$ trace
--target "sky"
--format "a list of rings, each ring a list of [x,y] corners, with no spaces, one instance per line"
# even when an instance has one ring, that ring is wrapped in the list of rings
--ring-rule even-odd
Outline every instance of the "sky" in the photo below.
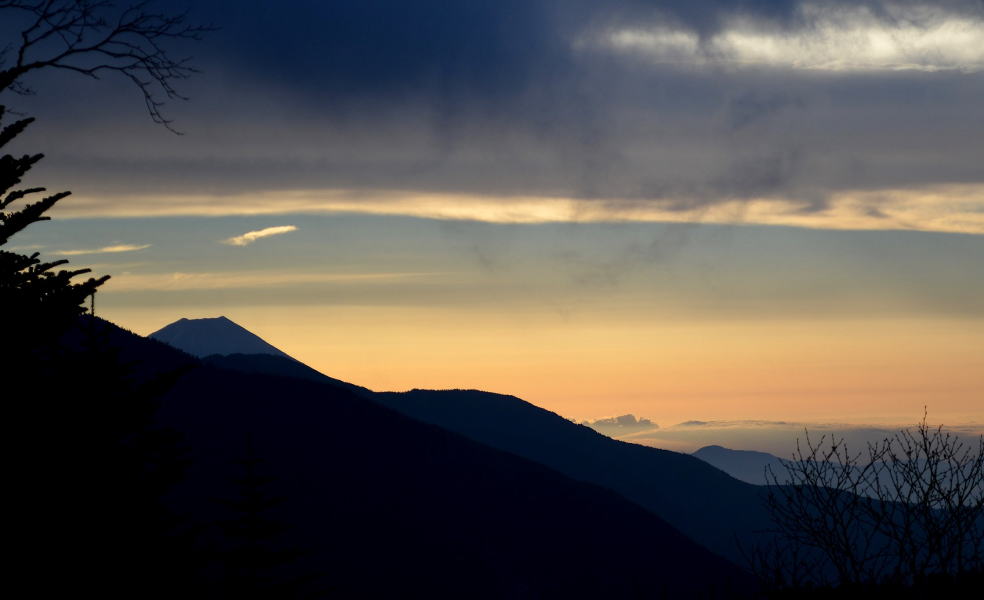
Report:
[[[97,296],[97,313],[144,335],[182,317],[227,316],[299,359],[334,377],[376,389],[475,388],[514,394],[575,420],[633,413],[665,426],[688,421],[890,424],[915,422],[928,406],[930,419],[961,427],[984,424],[984,80],[984,3],[977,1],[735,1],[567,0],[283,2],[205,0],[193,4],[191,18],[219,26],[203,42],[179,47],[202,71],[178,87],[190,100],[167,105],[180,137],[149,121],[137,90],[121,79],[92,81],[55,71],[28,80],[37,95],[0,97],[9,107],[39,118],[14,150],[47,154],[28,183],[74,191],[41,223],[11,242],[114,276]]]

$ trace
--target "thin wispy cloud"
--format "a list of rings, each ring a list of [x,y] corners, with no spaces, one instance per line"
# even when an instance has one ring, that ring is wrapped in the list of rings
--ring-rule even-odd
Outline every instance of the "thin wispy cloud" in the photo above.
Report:
[[[291,285],[320,284],[359,284],[388,283],[434,275],[434,273],[397,272],[389,273],[287,273],[275,271],[250,271],[246,272],[207,272],[189,273],[185,272],[142,274],[133,274],[125,273],[113,278],[110,289],[116,292],[147,291],[177,291],[268,288],[280,288]]]
[[[130,252],[142,250],[150,247],[150,244],[134,245],[136,244],[120,244],[91,249],[77,249],[52,252],[53,255],[69,256],[116,253]]]
[[[272,236],[280,235],[296,231],[298,227],[291,225],[275,226],[247,232],[241,235],[229,238],[223,241],[223,243],[236,246],[246,246],[260,239]]]

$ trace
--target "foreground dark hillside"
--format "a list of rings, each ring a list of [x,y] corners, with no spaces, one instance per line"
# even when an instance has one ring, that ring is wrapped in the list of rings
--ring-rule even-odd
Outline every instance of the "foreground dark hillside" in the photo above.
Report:
[[[576,479],[602,485],[653,511],[687,535],[715,551],[736,561],[743,560],[736,539],[749,548],[758,534],[771,526],[763,501],[763,489],[737,480],[693,456],[614,440],[515,397],[472,390],[429,391],[415,390],[405,393],[382,393],[372,396],[379,402],[412,417],[455,431],[488,445],[520,455],[548,466]]]
[[[703,461],[689,455],[617,441],[515,397],[472,390],[415,390],[403,393],[373,392],[335,380],[302,365],[273,356],[234,355],[208,357],[208,362],[241,371],[283,374],[343,386],[403,414],[460,434],[486,445],[515,454],[547,466],[575,479],[600,485],[613,490],[655,513],[694,540],[735,562],[745,561],[738,541],[746,548],[752,547],[760,533],[771,527],[763,499],[764,489],[737,480]]]
[[[650,513],[607,490],[574,481],[544,467],[480,445],[443,430],[412,421],[347,393],[300,380],[236,373],[203,366],[184,377],[166,397],[162,421],[182,432],[193,451],[191,471],[177,491],[181,505],[207,521],[210,508],[203,499],[230,495],[231,468],[247,435],[275,474],[274,493],[285,498],[281,518],[294,529],[297,544],[312,548],[311,569],[328,568],[332,587],[347,594],[397,594],[415,589],[452,596],[491,597],[541,596],[659,597],[661,592],[681,593],[699,588],[722,588],[738,578],[737,569],[703,550]]]
[[[159,422],[182,434],[190,465],[170,497],[170,504],[199,528],[202,544],[222,543],[218,524],[229,510],[221,500],[236,496],[242,456],[247,452],[263,461],[264,493],[280,501],[268,515],[283,533],[278,545],[303,550],[280,571],[291,578],[318,577],[308,588],[343,597],[436,596],[453,597],[734,597],[748,581],[738,568],[698,546],[654,514],[608,490],[574,480],[534,462],[483,445],[446,430],[405,417],[337,385],[296,378],[234,371],[192,361],[191,366],[163,396]],[[132,361],[140,363],[143,354],[161,360],[162,345],[118,332],[114,333]],[[179,362],[180,352],[165,361]]]

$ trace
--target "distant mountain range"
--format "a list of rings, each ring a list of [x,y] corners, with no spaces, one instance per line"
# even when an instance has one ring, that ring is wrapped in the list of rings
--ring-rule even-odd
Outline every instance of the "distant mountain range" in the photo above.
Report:
[[[785,471],[783,460],[769,453],[755,451],[733,450],[716,445],[712,445],[701,448],[693,453],[694,456],[743,481],[758,485],[765,485],[769,483],[766,475],[768,467],[783,482]]]
[[[762,500],[763,490],[734,478],[707,462],[689,455],[617,441],[515,397],[473,390],[415,390],[403,393],[374,392],[333,379],[293,361],[279,360],[271,353],[264,358],[241,355],[208,358],[214,364],[242,371],[296,377],[343,387],[377,403],[420,421],[460,434],[483,444],[539,463],[575,479],[603,486],[650,510],[693,539],[715,552],[736,562],[744,560],[736,539],[747,544],[770,525]]]
[[[720,446],[708,446],[695,451],[693,455],[741,480],[758,485],[766,485],[770,483],[767,468],[778,483],[784,484],[789,482],[795,473],[801,473],[802,465],[815,463],[803,463],[792,460],[785,460],[765,452],[726,449]],[[870,473],[862,479],[868,481],[853,490],[860,494],[878,497],[878,481],[884,490],[894,489],[897,484],[903,490],[907,489],[904,482],[893,482],[889,474],[890,468],[878,469],[878,477],[873,477]],[[860,467],[855,466],[853,475],[860,480],[862,476]],[[835,469],[839,471],[843,468],[836,463]],[[885,463],[873,463],[878,466]]]
[[[286,356],[226,319],[178,321],[180,335],[166,336],[176,350],[105,324],[117,345],[144,370],[155,364],[184,373],[162,398],[159,422],[179,432],[188,448],[190,469],[171,499],[179,512],[206,523],[213,519],[217,498],[228,497],[247,439],[270,468],[269,482],[285,503],[279,513],[294,543],[306,549],[305,563],[330,567],[333,593],[339,597],[429,597],[518,598],[737,597],[752,586],[744,571],[689,539],[679,529],[699,532],[705,543],[730,534],[709,535],[728,520],[712,511],[725,511],[734,519],[752,506],[756,490],[691,457],[617,442],[514,398],[479,392],[423,392],[380,394],[324,376]],[[227,343],[236,336],[265,351],[258,354],[237,353]],[[221,348],[201,361],[181,352],[182,346],[199,354]],[[210,347],[200,341],[209,335],[219,338]]]

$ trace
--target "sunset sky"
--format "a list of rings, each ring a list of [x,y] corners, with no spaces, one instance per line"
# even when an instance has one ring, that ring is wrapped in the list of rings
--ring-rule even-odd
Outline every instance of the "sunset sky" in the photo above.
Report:
[[[203,72],[181,84],[190,101],[167,105],[181,137],[149,122],[137,91],[123,81],[91,81],[52,71],[31,80],[37,96],[2,98],[11,108],[39,118],[13,150],[47,154],[26,183],[75,192],[52,212],[54,219],[17,236],[14,245],[114,276],[97,296],[97,314],[144,335],[182,317],[227,316],[303,362],[330,375],[375,389],[474,388],[510,393],[577,420],[632,412],[665,426],[688,420],[755,420],[858,424],[911,423],[928,407],[931,421],[984,428],[984,6],[978,1],[656,1],[637,0],[313,1],[270,2],[209,0],[194,3],[193,18],[220,26],[201,43],[183,47]]]

